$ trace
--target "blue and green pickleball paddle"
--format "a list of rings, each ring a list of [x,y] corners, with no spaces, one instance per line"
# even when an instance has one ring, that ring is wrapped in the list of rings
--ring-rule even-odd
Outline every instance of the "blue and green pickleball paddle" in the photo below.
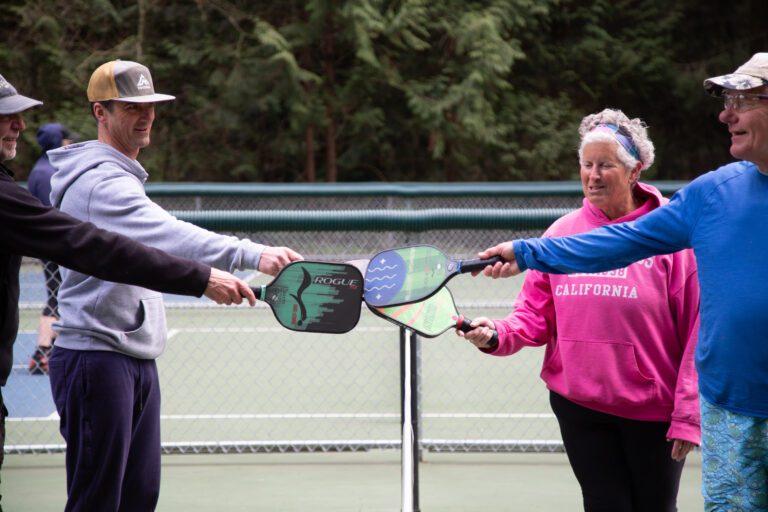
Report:
[[[448,280],[459,274],[481,270],[502,260],[498,256],[484,260],[453,260],[433,246],[421,245],[392,249],[381,252],[371,258],[365,273],[365,283],[363,297],[366,303],[375,307],[386,307],[417,302],[427,298],[441,289]]]
[[[344,333],[353,329],[358,322],[361,310],[363,286],[363,277],[360,271],[352,265],[341,263],[298,261],[285,266],[270,284],[252,288],[256,298],[269,304],[275,317],[282,326],[295,331],[322,333]]]

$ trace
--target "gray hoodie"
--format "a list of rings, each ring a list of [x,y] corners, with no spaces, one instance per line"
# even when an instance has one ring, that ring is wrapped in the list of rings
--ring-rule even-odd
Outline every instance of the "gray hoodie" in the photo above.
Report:
[[[57,170],[52,179],[51,203],[57,208],[83,221],[89,221],[102,228],[120,233],[147,245],[228,271],[257,268],[264,246],[245,240],[213,233],[177,219],[149,199],[143,185],[148,175],[141,165],[110,146],[95,140],[63,147],[49,152],[50,161]],[[154,359],[163,352],[166,342],[166,321],[162,295],[144,288],[105,281],[64,268],[58,296],[61,321],[55,325],[59,333],[55,344],[67,349],[113,351],[144,359]]]

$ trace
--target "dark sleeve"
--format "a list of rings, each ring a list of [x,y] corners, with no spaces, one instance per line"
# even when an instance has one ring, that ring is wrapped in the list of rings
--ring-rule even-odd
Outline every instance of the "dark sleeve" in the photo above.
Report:
[[[0,246],[9,252],[51,261],[63,266],[100,279],[139,286],[166,293],[195,296],[201,296],[206,289],[211,270],[209,266],[183,258],[172,256],[160,250],[148,247],[121,235],[100,229],[90,223],[84,223],[51,207],[44,206],[33,196],[6,176],[1,176],[0,181]]]

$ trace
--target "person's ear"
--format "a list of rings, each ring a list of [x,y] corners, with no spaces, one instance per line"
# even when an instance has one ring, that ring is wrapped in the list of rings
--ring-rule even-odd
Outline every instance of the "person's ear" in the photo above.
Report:
[[[103,121],[106,116],[106,108],[100,102],[95,102],[92,107],[94,116],[99,122]]]

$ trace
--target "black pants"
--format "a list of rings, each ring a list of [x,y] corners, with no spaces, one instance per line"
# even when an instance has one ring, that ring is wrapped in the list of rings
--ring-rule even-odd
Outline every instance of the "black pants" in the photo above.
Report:
[[[676,512],[676,500],[684,462],[676,462],[671,457],[672,443],[665,439],[670,423],[632,420],[598,412],[578,405],[551,391],[550,403],[559,423],[564,445],[571,465],[582,491],[585,512]]]

